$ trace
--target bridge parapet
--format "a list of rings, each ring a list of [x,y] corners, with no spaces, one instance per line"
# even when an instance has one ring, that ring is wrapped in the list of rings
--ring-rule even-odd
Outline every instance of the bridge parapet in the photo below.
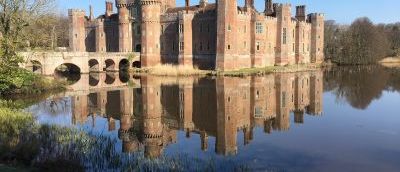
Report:
[[[85,52],[21,52],[18,54],[23,57],[25,62],[21,66],[21,67],[30,69],[38,73],[45,75],[53,75],[57,67],[63,64],[71,64],[77,66],[80,70],[81,73],[90,73],[92,69],[96,69],[94,72],[111,71],[119,71],[121,62],[128,63],[127,67],[131,68],[133,62],[140,62],[140,53],[131,53],[109,52],[105,53]],[[90,60],[93,63],[89,63]],[[92,67],[97,66],[97,68]]]

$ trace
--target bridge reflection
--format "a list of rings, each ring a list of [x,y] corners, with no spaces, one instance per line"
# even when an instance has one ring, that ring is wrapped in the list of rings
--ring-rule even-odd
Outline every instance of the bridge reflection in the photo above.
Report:
[[[177,131],[185,131],[187,138],[194,134],[200,136],[201,150],[208,150],[208,137],[216,137],[215,152],[222,155],[232,155],[238,152],[238,132],[244,132],[244,144],[250,144],[253,139],[253,130],[257,127],[262,127],[267,134],[277,131],[287,131],[290,127],[290,118],[293,113],[295,123],[304,123],[304,115],[320,115],[322,112],[323,72],[317,71],[315,72],[292,73],[236,78],[219,77],[211,78],[180,78],[152,77],[148,76],[140,78],[140,88],[125,87],[118,90],[110,90],[104,89],[84,94],[72,96],[72,117],[73,124],[86,123],[89,118],[98,117],[107,118],[109,131],[118,130],[119,136],[123,144],[122,151],[127,152],[144,151],[147,157],[157,157],[161,155],[166,146],[177,142]]]

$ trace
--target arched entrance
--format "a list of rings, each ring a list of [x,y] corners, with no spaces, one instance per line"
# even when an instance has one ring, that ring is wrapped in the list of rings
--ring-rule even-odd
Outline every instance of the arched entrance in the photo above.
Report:
[[[99,63],[96,59],[90,59],[89,62],[89,72],[100,72],[100,68]]]
[[[141,64],[140,61],[134,61],[132,64],[132,68],[141,68]]]
[[[89,76],[89,85],[93,87],[98,85],[100,81],[100,73],[90,73]]]
[[[119,70],[122,71],[128,71],[129,69],[130,63],[129,65],[129,60],[125,59],[122,59],[119,63]]]
[[[42,65],[39,61],[33,60],[32,59],[31,64],[33,66],[29,66],[31,67],[31,71],[34,73],[38,74],[42,74],[43,70],[42,72]]]
[[[74,83],[80,80],[81,74],[80,76],[81,70],[77,65],[70,63],[65,63],[56,67],[54,71],[54,76],[59,79],[63,79],[69,81],[70,83]]]
[[[114,83],[116,79],[115,73],[106,73],[106,77],[105,82],[107,85],[110,85]]]
[[[104,71],[115,71],[115,62],[111,59],[107,59],[105,62],[105,66]]]

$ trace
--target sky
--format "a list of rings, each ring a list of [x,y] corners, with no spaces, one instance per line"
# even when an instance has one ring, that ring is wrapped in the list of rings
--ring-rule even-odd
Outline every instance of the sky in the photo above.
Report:
[[[327,20],[334,20],[342,24],[350,24],[355,19],[361,17],[369,17],[374,23],[389,23],[400,22],[400,0],[275,0],[272,2],[281,3],[292,3],[292,16],[294,13],[294,6],[299,5],[307,5],[307,13],[318,12],[326,13],[325,14]],[[105,0],[56,0],[58,8],[62,13],[67,13],[67,9],[74,8],[85,9],[88,14],[89,8],[89,4],[92,4],[94,8],[94,12],[96,16],[104,13],[105,9]],[[255,6],[260,11],[264,10],[264,0],[255,0]],[[177,0],[177,6],[184,6],[184,0]],[[191,0],[191,5],[198,4],[199,0]],[[243,5],[245,0],[238,0],[239,5]],[[216,1],[214,0],[209,0],[210,4]]]

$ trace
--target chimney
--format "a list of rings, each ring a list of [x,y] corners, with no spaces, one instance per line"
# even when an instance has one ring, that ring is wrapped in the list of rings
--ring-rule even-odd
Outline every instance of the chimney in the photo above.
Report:
[[[274,13],[274,9],[272,0],[265,0],[265,12],[264,10],[265,15],[272,15]]]
[[[186,13],[188,13],[190,4],[190,0],[185,0],[185,3]]]
[[[89,7],[90,9],[90,13],[89,20],[92,21],[94,20],[93,8],[91,4]]]
[[[304,5],[300,6],[296,6],[296,19],[299,21],[306,21],[306,14],[305,16],[306,12],[305,10],[306,6]]]
[[[113,3],[108,1],[106,1],[106,11],[105,16],[107,17],[111,16],[111,15],[113,12]]]

